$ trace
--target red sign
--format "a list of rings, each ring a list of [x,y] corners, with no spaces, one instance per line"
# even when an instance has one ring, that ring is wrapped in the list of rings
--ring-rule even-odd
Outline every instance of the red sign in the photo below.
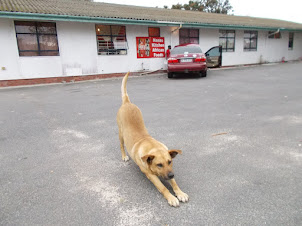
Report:
[[[165,56],[165,48],[164,37],[136,37],[137,57],[138,58],[164,58]]]

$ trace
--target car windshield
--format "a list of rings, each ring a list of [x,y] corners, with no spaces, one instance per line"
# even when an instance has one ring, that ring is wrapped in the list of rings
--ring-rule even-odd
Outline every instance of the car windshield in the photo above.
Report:
[[[171,55],[182,54],[186,53],[184,52],[191,53],[202,53],[202,51],[200,47],[198,46],[178,46],[180,47],[176,47],[171,51]]]

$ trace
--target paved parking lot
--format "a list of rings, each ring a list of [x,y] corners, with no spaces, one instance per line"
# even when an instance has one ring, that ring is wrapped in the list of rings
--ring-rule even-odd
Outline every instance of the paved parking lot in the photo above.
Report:
[[[122,162],[119,148],[118,133],[115,117],[121,102],[120,93],[121,78],[71,84],[62,84],[33,87],[0,89],[0,225],[266,225],[302,225],[302,217],[302,63],[287,63],[273,65],[210,71],[207,78],[185,78],[167,79],[165,74],[129,78],[128,91],[131,101],[140,107],[150,134],[171,148],[183,149],[183,154],[176,157],[174,161],[174,169],[177,181],[182,190],[190,196],[190,201],[177,208],[172,208],[140,171],[133,161],[126,163]]]

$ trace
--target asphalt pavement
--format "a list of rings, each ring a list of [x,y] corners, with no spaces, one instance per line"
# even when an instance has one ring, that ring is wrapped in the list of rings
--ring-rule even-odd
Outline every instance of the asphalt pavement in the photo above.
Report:
[[[138,77],[128,77],[128,93],[132,102],[139,106],[143,114],[146,126],[152,136],[172,149],[180,149],[184,152],[174,159],[175,178],[180,188],[190,196],[189,203],[181,203],[179,208],[172,208],[153,185],[140,171],[131,159],[128,163],[122,162],[116,122],[116,114],[121,102],[120,92],[121,78],[92,81],[70,84],[62,84],[0,89],[0,225],[178,225],[302,225],[302,62],[208,71],[207,78],[199,78],[185,75],[169,80],[166,74],[147,75]]]

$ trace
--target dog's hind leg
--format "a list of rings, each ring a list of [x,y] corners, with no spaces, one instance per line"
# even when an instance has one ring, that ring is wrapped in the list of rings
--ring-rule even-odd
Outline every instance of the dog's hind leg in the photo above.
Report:
[[[127,160],[128,162],[129,158],[126,154],[124,146],[124,140],[122,134],[121,129],[119,129],[119,135],[120,145],[122,157],[122,160],[126,162]]]

